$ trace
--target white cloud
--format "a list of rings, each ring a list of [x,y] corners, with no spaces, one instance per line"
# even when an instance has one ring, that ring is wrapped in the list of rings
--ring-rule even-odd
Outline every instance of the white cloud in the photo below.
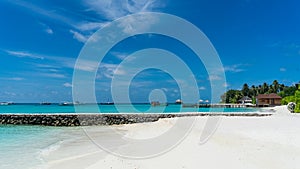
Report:
[[[5,95],[12,96],[16,96],[17,94],[13,92],[6,92],[8,91],[4,92]]]
[[[10,55],[13,56],[19,57],[21,58],[25,58],[40,59],[44,59],[44,56],[43,56],[36,54],[24,51],[18,51],[6,50],[5,52]]]
[[[162,88],[160,89],[166,92],[168,92],[168,89],[166,88]]]
[[[60,68],[58,66],[46,64],[32,63],[28,62],[31,64],[37,67],[42,68],[51,68],[55,69]]]
[[[118,26],[122,29],[123,29],[123,32],[127,34],[135,34],[141,32],[143,32],[149,28],[152,24],[156,23],[158,18],[157,18],[150,14],[143,14],[145,15],[134,16],[136,17],[130,16],[129,16],[125,19],[121,20],[121,22]]]
[[[84,71],[93,72],[97,70],[98,66],[98,62],[94,61],[84,60],[79,60],[75,66],[75,70],[76,69]]]
[[[67,77],[63,74],[55,73],[40,73],[39,75],[47,77],[56,78],[65,78]]]
[[[51,34],[53,34],[53,30],[51,28],[47,28],[46,30],[45,28],[46,33]]]
[[[121,60],[125,59],[128,55],[127,53],[118,52],[114,51],[110,52],[110,54],[116,57]]]
[[[199,87],[199,90],[205,90],[207,89],[203,86]]]
[[[279,69],[281,72],[285,72],[286,70],[286,68],[281,68]]]
[[[72,87],[74,86],[70,83],[64,83],[63,86],[66,87]]]
[[[86,5],[89,9],[90,10],[94,11],[103,17],[107,18],[105,19],[113,20],[126,15],[141,12],[151,11],[156,8],[162,6],[161,2],[153,0],[126,0],[122,1],[112,0],[91,0],[89,1],[85,1]]]
[[[0,80],[9,80],[16,81],[20,81],[24,80],[24,78],[18,77],[12,77],[10,78],[0,78]]]
[[[70,33],[73,34],[73,38],[79,41],[80,42],[86,43],[84,42],[86,42],[88,38],[84,35],[76,31],[72,30],[70,30]]]
[[[44,30],[47,34],[53,34],[54,33],[52,29],[47,25],[44,23],[39,23]]]
[[[75,18],[79,16],[77,14],[76,17],[69,17],[70,13],[65,11],[60,8],[51,8],[51,9],[46,6],[40,6],[33,3],[28,2],[24,1],[11,1],[10,3],[20,6],[40,16],[45,17],[61,24],[65,24],[73,28],[69,32],[73,34],[73,38],[81,42],[85,43],[90,36],[97,30],[101,28],[108,23],[113,20],[126,15],[131,14],[142,12],[156,11],[163,7],[164,5],[163,1],[159,0],[126,0],[122,1],[116,0],[94,0],[84,1],[82,0],[81,2],[85,9],[84,11],[89,13],[93,12],[100,15],[98,18],[93,18],[92,17],[93,21],[89,21],[81,19]],[[134,27],[130,27],[130,25],[126,25],[124,32],[134,32],[135,29],[140,29],[146,26],[150,22],[143,20],[141,21],[140,28]],[[44,31],[49,34],[53,34],[54,32],[49,26],[43,23],[39,23],[44,26]],[[81,15],[85,16],[84,14]]]
[[[248,65],[245,64],[234,64],[236,65],[224,66],[224,71],[229,72],[230,72],[236,73],[241,72],[246,70],[242,68],[240,68],[244,66],[244,67]]]
[[[12,77],[14,78],[9,78],[10,80],[19,81],[24,80],[24,78],[16,77]]]
[[[212,81],[217,80],[221,80],[221,77],[217,75],[210,75],[208,79],[208,80]]]
[[[99,29],[106,25],[106,24],[110,22],[101,22],[103,23],[99,22],[81,22],[83,23],[79,23],[75,25],[76,28],[81,31],[94,31]]]
[[[123,75],[127,73],[123,70],[119,68],[117,70],[118,64],[111,64],[105,63],[101,63],[100,66],[100,71],[99,69],[100,77],[102,77],[103,76],[107,78],[111,78],[109,79],[113,78],[114,74],[121,75]]]
[[[66,24],[72,25],[75,22],[70,19],[71,18],[66,17],[63,15],[58,13],[59,9],[54,10],[46,9],[45,9],[34,4],[26,1],[7,1],[15,5],[17,5],[29,10],[30,10],[35,13],[48,18],[53,19],[59,22]]]

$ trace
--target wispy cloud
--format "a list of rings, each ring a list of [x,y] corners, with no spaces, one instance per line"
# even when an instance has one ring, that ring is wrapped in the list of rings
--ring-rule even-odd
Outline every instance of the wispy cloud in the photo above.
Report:
[[[118,64],[111,64],[105,63],[101,63],[100,66],[98,77],[100,77],[100,78],[104,76],[105,77],[110,79],[113,78],[114,74],[120,75],[124,75],[126,74],[125,70],[121,69],[116,69],[118,68]]]
[[[152,25],[158,21],[158,18],[157,18],[150,14],[143,14],[145,15],[134,16],[136,17],[130,16],[126,17],[128,18],[123,19],[119,25],[123,32],[127,34],[135,34],[141,32],[142,32],[147,29]]]
[[[27,62],[30,64],[34,65],[36,67],[43,68],[47,68],[56,69],[61,67],[53,65],[47,64],[43,64],[37,63]]]
[[[110,54],[121,60],[125,59],[128,55],[127,53],[119,52],[115,51],[111,51]]]
[[[248,65],[244,64],[236,64],[234,65],[226,66],[224,67],[224,71],[229,72],[236,73],[245,71],[245,69],[244,68]]]
[[[9,80],[19,81],[24,80],[24,78],[16,77],[11,77],[13,78],[9,78]]]
[[[37,67],[42,68],[51,68],[56,69],[64,67],[70,68],[74,68],[74,64],[76,60],[75,58],[58,56],[51,55],[38,53],[32,52],[23,51],[11,50],[2,50],[4,51],[8,54],[12,56],[18,57],[22,58],[25,57],[33,59],[48,60],[53,62],[55,63],[51,64],[31,63]]]
[[[208,79],[209,80],[211,81],[216,80],[221,80],[221,77],[217,75],[210,75]]]
[[[26,79],[19,77],[11,77],[9,78],[0,78],[2,80],[6,80],[17,81],[21,81]]]
[[[19,58],[24,58],[28,57],[26,58],[39,59],[44,59],[44,57],[40,55],[24,51],[19,51],[5,50],[6,53],[12,56],[21,57]]]
[[[73,85],[72,84],[67,82],[68,83],[64,83],[63,86],[66,87],[73,87]]]
[[[53,34],[53,30],[51,28],[47,28],[46,30],[45,28],[45,32],[49,34]]]
[[[98,62],[94,61],[84,60],[79,60],[75,66],[75,70],[76,69],[84,71],[93,72],[97,70],[98,66]]]
[[[49,9],[45,6],[40,6],[36,4],[21,0],[17,1],[11,1],[10,3],[23,7],[23,9],[28,10],[37,14],[38,16],[43,17],[60,24],[69,26],[69,31],[73,36],[73,38],[79,41],[84,43],[95,31],[101,28],[105,25],[111,21],[123,16],[140,12],[155,11],[160,9],[166,5],[160,0],[126,0],[122,1],[116,0],[100,0],[80,1],[84,9],[85,13],[79,15],[71,12],[67,10],[63,10],[59,8],[53,8]],[[49,26],[44,23],[42,23],[44,26],[44,31],[49,34],[53,34],[55,32]],[[97,16],[93,15],[92,19],[89,17],[91,13],[95,13],[99,15]],[[131,28],[127,27],[127,31],[132,32]],[[141,25],[141,27],[146,25],[144,21]]]
[[[87,40],[89,38],[84,35],[76,31],[72,30],[70,30],[70,33],[73,34],[73,38],[79,41],[80,42],[81,42],[85,43]]]
[[[205,90],[207,89],[203,86],[201,86],[200,85],[199,90]]]
[[[89,8],[89,10],[93,11],[109,20],[113,20],[126,15],[135,13],[142,12],[152,11],[163,6],[164,6],[162,2],[157,0],[126,0],[122,1],[114,0],[91,0],[89,1],[85,1],[85,5]]]
[[[67,77],[63,74],[55,73],[40,73],[39,75],[41,76],[55,78],[65,78]]]
[[[285,72],[286,70],[286,68],[281,68],[279,69],[281,72]]]
[[[41,26],[45,33],[46,32],[47,34],[51,34],[50,35],[54,33],[52,29],[47,25],[44,23],[40,23]]]
[[[99,29],[106,25],[106,24],[110,22],[90,22],[86,21],[84,22],[78,23],[74,25],[76,29],[77,29],[81,31],[94,31]]]
[[[17,0],[19,1],[9,1],[10,3],[23,7],[23,9],[26,9],[31,11],[44,17],[46,17],[60,22],[61,23],[71,25],[75,24],[73,23],[75,22],[71,19],[62,15],[57,12],[57,8],[56,10],[45,9],[44,7],[40,7],[40,6],[34,4],[27,1]]]

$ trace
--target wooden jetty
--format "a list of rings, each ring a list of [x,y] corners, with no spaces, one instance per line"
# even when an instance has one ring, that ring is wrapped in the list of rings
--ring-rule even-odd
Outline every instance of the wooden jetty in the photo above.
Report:
[[[217,104],[184,104],[181,106],[186,107],[191,107],[206,108],[242,108],[251,107],[255,107],[255,105],[251,104],[226,104],[228,103],[224,104],[221,103]]]

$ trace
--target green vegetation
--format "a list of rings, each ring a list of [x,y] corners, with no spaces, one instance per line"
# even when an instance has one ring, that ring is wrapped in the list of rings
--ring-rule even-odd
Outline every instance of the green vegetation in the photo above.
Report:
[[[295,93],[295,97],[294,95],[295,99],[296,106],[295,111],[296,113],[300,113],[300,86],[299,86],[297,91]]]
[[[238,103],[238,99],[239,101],[243,96],[247,96],[251,98],[252,98],[252,103],[256,105],[256,96],[258,96],[258,94],[266,94],[275,93],[282,97],[282,104],[287,104],[290,102],[296,102],[297,106],[296,107],[296,111],[294,112],[300,112],[300,89],[297,90],[298,85],[286,86],[284,84],[280,84],[277,80],[274,80],[272,84],[263,83],[263,84],[257,86],[253,85],[251,87],[246,83],[243,85],[241,90],[229,90],[221,96],[222,103]]]
[[[286,105],[290,102],[295,102],[295,96],[288,96],[284,97],[281,101],[281,104],[284,105]]]

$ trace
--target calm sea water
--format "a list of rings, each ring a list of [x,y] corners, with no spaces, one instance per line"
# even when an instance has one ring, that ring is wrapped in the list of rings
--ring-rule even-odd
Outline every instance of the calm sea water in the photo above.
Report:
[[[75,134],[69,130],[77,130],[77,128],[67,127],[57,127],[35,126],[5,125],[0,125],[0,169],[13,169],[17,168],[28,169],[42,169],[45,163],[43,156],[59,148],[63,141],[77,139]],[[150,113],[166,113],[173,112],[171,113],[188,112],[222,112],[220,111],[229,112],[253,112],[257,109],[249,108],[242,108],[222,109],[216,108],[212,109],[206,108],[192,108],[194,107],[183,108],[179,105],[169,105],[165,107],[161,106],[152,107],[148,104],[142,104],[128,105],[124,104],[120,105],[79,105],[75,107],[73,106],[60,106],[57,104],[50,105],[30,104],[18,104],[16,105],[0,106],[0,114],[15,113],[69,113],[95,113],[99,112],[106,113],[116,113],[120,112],[127,113],[139,113],[143,112]]]
[[[15,104],[17,105],[0,106],[0,114],[13,113],[29,113],[27,114],[34,113],[121,113],[119,112],[126,113],[168,113],[191,112],[252,112],[258,110],[254,108],[224,108],[226,109],[218,108],[204,108],[184,107],[180,106],[182,105],[171,104],[167,106],[152,106],[148,104],[134,104],[132,105],[128,104],[106,105],[92,105],[86,104],[86,105],[66,106],[61,106],[57,104],[48,105],[32,104]]]

